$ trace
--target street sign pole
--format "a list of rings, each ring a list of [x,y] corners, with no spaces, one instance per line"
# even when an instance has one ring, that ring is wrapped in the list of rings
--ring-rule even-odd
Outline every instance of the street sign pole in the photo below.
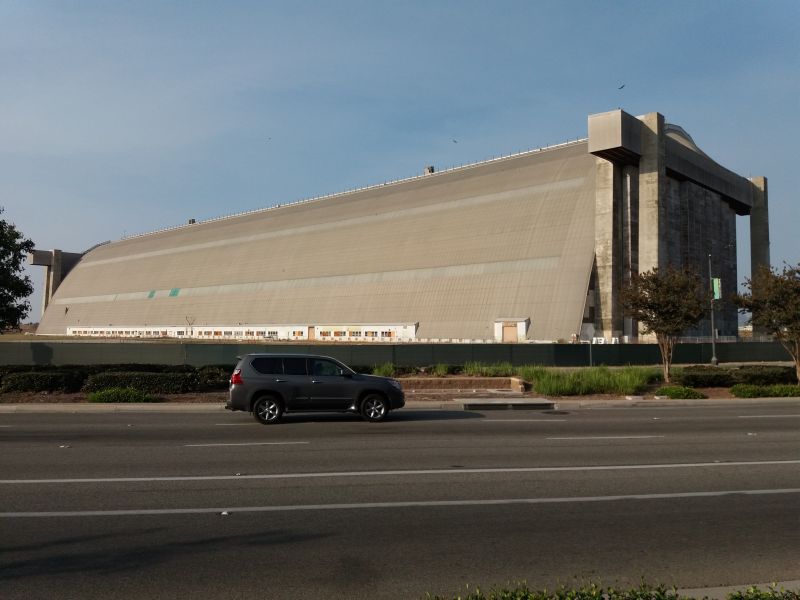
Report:
[[[716,338],[715,319],[714,300],[715,294],[714,285],[711,268],[711,252],[708,255],[708,260],[710,295],[710,313],[711,335],[712,353],[711,364],[715,366],[718,365],[718,359],[716,353]]]

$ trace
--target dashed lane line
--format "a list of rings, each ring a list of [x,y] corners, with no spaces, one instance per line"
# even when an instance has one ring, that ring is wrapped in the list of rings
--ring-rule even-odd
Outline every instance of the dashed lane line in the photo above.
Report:
[[[664,438],[664,435],[635,435],[633,436],[585,436],[563,437],[547,437],[546,440],[568,440],[572,441],[591,440],[615,440],[638,439],[643,439]]]
[[[8,512],[0,513],[0,518],[28,518],[130,516],[144,516],[214,514],[229,516],[239,513],[264,513],[345,510],[420,508],[450,508],[482,506],[532,505],[626,501],[709,498],[728,496],[754,496],[788,494],[800,494],[800,488],[780,489],[736,490],[656,494],[539,498],[521,498],[478,500],[420,501],[370,503],[356,503],[231,507],[158,509],[99,510],[77,511],[30,512]]]
[[[474,468],[398,470],[333,472],[284,473],[241,475],[138,477],[42,479],[8,479],[0,480],[0,485],[37,484],[117,483],[142,482],[174,482],[244,480],[270,480],[316,478],[359,477],[433,475],[474,474],[573,472],[645,470],[701,468],[771,466],[787,466],[800,465],[800,459],[794,460],[750,461],[649,464],[542,467]]]
[[[556,422],[566,422],[568,419],[485,419],[480,422],[487,423],[496,423],[500,422],[505,423],[511,422],[515,423],[520,422],[545,422],[549,423]]]
[[[767,415],[739,415],[738,418],[795,418],[800,417],[800,414],[771,414]]]
[[[184,447],[209,447],[232,446],[252,446],[275,445],[303,445],[311,443],[307,441],[288,441],[286,442],[254,442],[232,443],[220,443],[198,444],[185,444]]]

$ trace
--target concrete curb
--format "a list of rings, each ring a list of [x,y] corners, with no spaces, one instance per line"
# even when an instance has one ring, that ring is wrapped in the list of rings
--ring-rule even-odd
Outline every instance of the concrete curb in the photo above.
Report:
[[[618,398],[620,399],[596,400],[566,400],[560,399],[556,401],[556,409],[602,408],[630,408],[634,407],[647,408],[694,407],[733,406],[747,406],[786,405],[800,405],[800,398],[757,398],[735,399],[723,398],[717,399],[709,398],[705,399],[679,400],[645,399],[637,398],[632,399]]]
[[[758,406],[781,405],[800,406],[800,398],[728,399],[676,400],[647,400],[643,399],[627,400],[623,398],[603,400],[550,400],[541,398],[457,398],[452,400],[432,401],[407,400],[404,410],[547,410],[552,409],[569,410],[593,408],[649,408],[737,406]],[[161,412],[192,413],[226,412],[222,402],[212,403],[160,403],[120,404],[66,403],[38,403],[0,404],[0,414],[21,413],[128,413],[133,412],[156,413]]]

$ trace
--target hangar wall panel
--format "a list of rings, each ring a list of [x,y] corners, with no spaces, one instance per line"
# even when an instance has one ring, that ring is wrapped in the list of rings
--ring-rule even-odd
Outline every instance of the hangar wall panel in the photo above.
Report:
[[[65,333],[67,326],[155,326],[203,325],[324,322],[380,323],[419,322],[418,338],[492,339],[495,319],[511,316],[531,319],[528,339],[564,340],[579,331],[594,252],[594,161],[584,141],[563,147],[530,153],[403,182],[128,239],[97,248],[84,257],[59,288],[37,331],[43,334]]]

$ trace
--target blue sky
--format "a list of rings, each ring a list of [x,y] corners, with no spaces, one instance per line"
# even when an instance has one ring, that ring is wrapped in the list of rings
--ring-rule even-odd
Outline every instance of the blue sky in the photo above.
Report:
[[[620,107],[635,115],[656,111],[687,130],[706,153],[743,176],[768,176],[773,264],[800,262],[800,208],[796,172],[800,101],[800,1],[605,2],[590,1],[264,2],[55,2],[0,0],[0,202],[10,219],[41,248],[82,251],[101,241],[199,220],[410,176],[432,163],[438,169],[586,136],[586,115]],[[748,220],[739,218],[739,279],[749,274]],[[42,268],[28,270],[36,286],[29,321],[40,315]]]

